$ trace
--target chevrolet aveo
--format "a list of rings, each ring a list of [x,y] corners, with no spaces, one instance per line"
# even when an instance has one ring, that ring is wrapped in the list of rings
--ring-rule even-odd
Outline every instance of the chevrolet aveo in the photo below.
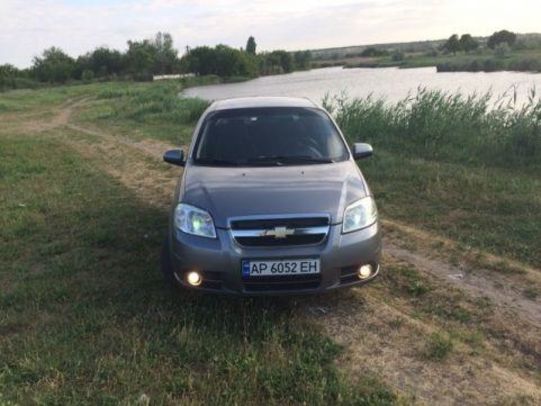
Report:
[[[243,295],[268,295],[318,293],[369,282],[378,274],[381,249],[381,239],[376,206],[369,188],[355,161],[373,154],[369,144],[356,144],[350,149],[336,124],[327,112],[307,99],[254,97],[216,101],[204,112],[195,129],[192,143],[186,156],[182,150],[167,151],[164,156],[165,162],[186,167],[176,189],[170,216],[169,229],[162,253],[162,270],[167,281],[172,284],[206,292],[218,292]]]

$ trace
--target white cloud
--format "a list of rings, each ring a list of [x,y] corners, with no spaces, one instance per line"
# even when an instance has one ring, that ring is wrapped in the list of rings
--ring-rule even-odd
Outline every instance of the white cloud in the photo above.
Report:
[[[73,0],[0,0],[0,64],[8,62],[21,66],[29,66],[32,58],[45,48],[54,45],[59,46],[72,55],[78,55],[102,44],[123,50],[128,39],[148,38],[158,31],[167,31],[173,35],[177,48],[207,44],[225,43],[236,47],[243,46],[248,35],[254,35],[261,49],[283,48],[288,49],[314,48],[380,42],[418,40],[447,37],[454,32],[470,32],[475,35],[486,35],[497,29],[506,28],[522,32],[539,31],[538,18],[541,13],[541,5],[538,0],[526,0],[511,2],[504,0],[430,0],[421,2],[416,0],[254,0],[250,1],[232,0],[150,0],[140,1],[118,0],[107,1]]]

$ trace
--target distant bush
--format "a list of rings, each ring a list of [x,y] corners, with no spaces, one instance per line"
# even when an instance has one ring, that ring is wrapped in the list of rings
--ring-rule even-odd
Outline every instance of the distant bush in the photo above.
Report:
[[[376,57],[385,56],[389,54],[390,53],[386,50],[380,49],[376,47],[369,47],[362,51],[360,55],[363,57]]]
[[[0,76],[0,91],[4,91],[18,89],[35,89],[41,87],[42,85],[34,80],[27,78],[23,77],[19,77],[1,78]]]
[[[392,61],[397,62],[402,61],[405,59],[405,55],[403,52],[399,51],[394,51],[391,55],[391,57]]]
[[[498,58],[480,58],[471,60],[457,61],[448,61],[437,65],[437,72],[458,72],[462,71],[466,72],[481,72],[479,71],[492,72],[506,70],[513,71],[541,72],[541,58],[529,57],[517,59],[512,57],[506,58],[501,56]],[[505,50],[503,55],[506,55]]]
[[[536,59],[534,58],[523,58],[525,59],[514,60],[509,63],[509,70],[522,71],[541,72],[541,58]]]
[[[264,75],[270,74],[283,73],[287,73],[292,72],[295,66],[293,56],[289,52],[282,50],[277,50],[267,53],[263,53],[259,55],[259,72]]]
[[[41,85],[31,78],[30,79],[28,71],[22,71],[13,66],[14,65],[7,64],[3,65],[0,65],[0,91],[4,91],[8,90],[26,88],[36,88]]]
[[[131,78],[136,81],[141,82],[149,82],[153,81],[153,79],[154,75],[149,71],[144,70],[144,71],[139,72],[135,72],[131,74]]]
[[[218,45],[213,48],[205,46],[195,48],[190,50],[182,59],[181,63],[187,66],[188,70],[199,75],[209,75],[213,74],[221,77],[242,76],[249,77],[256,76],[258,71],[256,56],[224,45]]]
[[[312,54],[311,52],[307,50],[308,51],[300,51],[294,52],[293,56],[295,67],[295,69],[307,69],[311,67]]]
[[[87,69],[82,72],[81,79],[86,82],[89,82],[93,80],[94,78],[94,73],[92,70],[88,69]]]
[[[59,48],[53,47],[45,50],[40,57],[35,57],[33,61],[32,71],[36,79],[42,82],[55,83],[64,83],[73,78],[76,66],[75,60]]]
[[[503,58],[507,56],[511,50],[509,44],[505,42],[504,42],[497,45],[494,50],[495,55],[499,58]]]
[[[118,51],[109,49],[104,47],[100,47],[84,55],[78,57],[76,61],[76,71],[74,77],[77,79],[82,79],[84,72],[91,71],[94,77],[107,78],[123,75],[124,74],[125,64],[124,55]]]
[[[489,58],[490,59],[485,59],[482,66],[482,70],[486,72],[491,72],[500,71],[505,69],[505,65],[503,61],[499,59]]]

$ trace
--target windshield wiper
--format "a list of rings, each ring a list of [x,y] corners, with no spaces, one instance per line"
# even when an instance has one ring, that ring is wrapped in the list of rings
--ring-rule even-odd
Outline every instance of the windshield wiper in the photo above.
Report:
[[[334,163],[335,161],[329,158],[317,158],[309,156],[282,156],[275,155],[271,156],[260,156],[256,158],[247,160],[247,162],[252,164],[263,163],[274,163],[278,165],[291,164],[299,164],[297,163],[306,164],[315,164]]]
[[[238,166],[241,164],[238,162],[233,161],[218,159],[198,159],[194,162],[199,165],[218,166]]]

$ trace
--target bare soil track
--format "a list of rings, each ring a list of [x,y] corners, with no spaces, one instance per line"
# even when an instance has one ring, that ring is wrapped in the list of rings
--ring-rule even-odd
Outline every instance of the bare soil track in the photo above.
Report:
[[[541,291],[541,270],[490,254],[464,248],[452,241],[408,225],[385,219],[382,224],[386,232],[382,277],[372,285],[330,295],[298,300],[304,313],[345,349],[337,365],[352,379],[361,374],[374,374],[398,391],[406,402],[426,404],[541,404],[541,301],[539,297],[526,297],[525,290]],[[77,111],[85,108],[88,99],[71,100],[49,114],[29,118],[19,129],[24,132],[56,137],[130,189],[144,202],[164,209],[169,206],[172,193],[179,176],[179,169],[161,164],[161,155],[171,145],[153,140],[135,141],[77,123]],[[441,357],[437,351],[438,346],[445,350]]]

